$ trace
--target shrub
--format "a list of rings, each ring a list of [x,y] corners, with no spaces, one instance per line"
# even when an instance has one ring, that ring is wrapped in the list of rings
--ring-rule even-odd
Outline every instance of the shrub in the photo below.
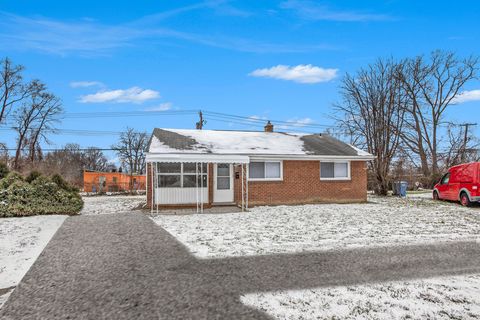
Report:
[[[7,174],[7,176],[0,180],[0,189],[6,189],[13,183],[17,181],[24,181],[23,176],[16,172],[11,172]]]
[[[36,179],[41,176],[41,173],[37,171],[31,171],[27,177],[25,179],[26,182],[30,183]]]
[[[79,192],[79,190],[78,188],[74,186],[69,184],[63,177],[58,174],[54,174],[51,178],[51,180],[57,184],[60,188],[66,191]]]
[[[40,175],[31,173],[25,180],[18,173],[12,172],[0,181],[0,217],[24,216],[44,214],[67,214],[71,215],[76,214],[83,208],[83,202],[77,190],[73,188],[61,178],[50,178]]]
[[[7,167],[6,163],[0,163],[0,179],[2,179],[7,176],[7,175],[9,172],[8,165]]]

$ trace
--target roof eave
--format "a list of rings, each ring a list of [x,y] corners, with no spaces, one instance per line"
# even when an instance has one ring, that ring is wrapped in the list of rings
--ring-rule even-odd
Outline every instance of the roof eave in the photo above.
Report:
[[[311,160],[339,160],[362,161],[370,161],[375,159],[375,156],[368,154],[370,155],[316,155],[300,154],[296,155],[288,154],[290,155],[282,154],[253,154],[249,153],[241,154],[243,153],[232,154],[228,153],[224,154],[218,153],[190,153],[186,152],[172,153],[160,153],[148,152],[147,154],[146,152],[147,160],[151,159],[164,157],[165,158],[180,158],[183,156],[187,158],[196,157],[200,158],[203,157],[208,158],[217,156],[221,158],[222,157],[248,157],[251,159],[270,159],[293,160],[300,160],[304,159]]]

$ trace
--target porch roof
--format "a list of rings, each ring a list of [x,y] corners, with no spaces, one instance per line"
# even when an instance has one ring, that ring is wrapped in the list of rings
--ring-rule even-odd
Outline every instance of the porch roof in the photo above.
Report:
[[[177,162],[198,163],[223,163],[242,164],[246,164],[250,162],[249,157],[244,155],[236,155],[214,154],[187,154],[183,153],[179,154],[172,153],[164,154],[156,154],[148,153],[146,156],[146,162],[172,162],[179,163]]]

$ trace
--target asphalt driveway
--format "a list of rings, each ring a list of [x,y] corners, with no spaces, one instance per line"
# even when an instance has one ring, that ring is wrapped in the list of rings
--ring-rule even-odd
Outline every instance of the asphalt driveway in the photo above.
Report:
[[[294,254],[241,257],[222,259],[195,259],[180,242],[141,213],[124,213],[113,215],[81,216],[68,218],[15,290],[0,312],[0,319],[43,319],[47,318],[64,319],[269,319],[265,313],[245,306],[240,301],[240,296],[245,293],[288,289],[297,289],[438,276],[480,272],[480,244],[475,242],[459,242],[447,244],[389,247]]]

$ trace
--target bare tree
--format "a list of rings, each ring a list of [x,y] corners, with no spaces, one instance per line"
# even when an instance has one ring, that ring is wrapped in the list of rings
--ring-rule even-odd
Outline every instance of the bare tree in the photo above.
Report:
[[[30,94],[29,87],[24,85],[22,74],[24,67],[20,65],[13,65],[12,61],[8,58],[0,60],[0,125],[5,122],[6,117],[11,110],[13,106],[20,102]]]
[[[445,170],[452,166],[467,162],[478,161],[479,157],[478,149],[480,146],[479,140],[470,132],[468,132],[468,127],[461,125],[457,125],[450,123],[447,129],[448,140],[445,144],[445,150],[440,152],[439,153],[439,158],[441,165],[440,169]],[[457,129],[462,127],[464,129]]]
[[[96,171],[107,171],[110,165],[107,158],[104,154],[100,149],[94,147],[90,147],[82,153],[82,157],[83,167],[85,169]]]
[[[136,174],[140,174],[145,172],[145,152],[147,147],[148,141],[148,135],[144,132],[136,132],[131,128],[127,128],[127,130],[121,134],[118,143],[112,147],[116,152],[121,161],[123,166],[128,169],[130,175]]]
[[[370,168],[373,173],[375,182],[374,190],[376,194],[384,195],[388,193],[390,167],[400,143],[399,133],[403,127],[403,118],[408,98],[405,94],[398,79],[398,73],[401,67],[391,60],[380,60],[364,69],[362,69],[354,76],[347,74],[342,81],[341,89],[342,103],[335,108],[343,114],[344,118],[338,119],[341,127],[352,134],[352,140],[357,146],[365,148],[375,156],[375,160],[370,164]]]
[[[441,51],[434,51],[428,60],[422,56],[411,59],[406,59],[402,64],[402,70],[399,74],[402,86],[409,98],[404,130],[402,132],[402,141],[419,159],[423,174],[427,177],[439,175],[439,162],[440,128],[445,111],[454,102],[467,82],[478,77],[478,57],[458,58],[454,53]]]
[[[62,150],[56,150],[46,154],[40,166],[40,170],[46,174],[50,175],[55,174],[59,174],[69,182],[78,186],[83,185],[83,156],[79,145],[71,143],[66,145]]]
[[[60,101],[57,97],[46,91],[46,86],[42,83],[36,80],[30,84],[31,93],[28,100],[24,101],[19,109],[15,111],[14,117],[15,125],[14,129],[17,131],[17,143],[13,166],[15,169],[19,169],[19,161],[22,152],[27,146],[29,154],[29,159],[33,162],[37,153],[40,149],[40,142],[45,140],[48,144],[46,133],[54,130],[53,124],[58,121],[58,117],[63,111]]]

